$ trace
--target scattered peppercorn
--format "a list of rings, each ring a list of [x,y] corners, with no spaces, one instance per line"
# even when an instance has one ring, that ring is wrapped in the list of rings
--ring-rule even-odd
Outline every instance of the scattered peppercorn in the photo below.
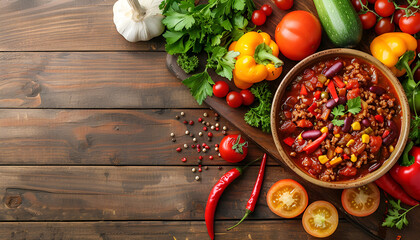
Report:
[[[200,180],[200,177],[199,176],[195,176],[195,180],[198,181]]]
[[[183,116],[186,114],[183,112],[180,113],[182,117]]]
[[[190,120],[189,123],[189,125],[193,125],[194,123],[194,121]]]
[[[208,170],[208,166],[204,166],[204,169],[207,170]]]
[[[225,135],[228,133],[226,131],[222,131],[222,134]]]
[[[204,125],[207,123],[204,121],[200,122]]]
[[[210,129],[213,130],[216,128],[213,126],[211,126]]]
[[[216,122],[215,127],[219,127],[220,126],[218,122],[217,124]]]
[[[177,114],[175,117],[177,120],[180,119],[180,118]]]
[[[208,139],[207,139],[210,143],[212,140],[212,138],[208,137]]]
[[[214,113],[214,116],[218,117],[220,115],[218,113]]]
[[[201,122],[204,120],[200,117],[199,119],[198,117],[198,121]]]
[[[227,129],[226,125],[225,127],[224,125],[222,129],[226,131]]]
[[[198,140],[195,138],[192,139],[194,143],[195,142]]]
[[[205,147],[206,149],[210,149],[210,148],[207,144]]]
[[[176,149],[177,152],[181,152],[183,150],[179,147],[177,148]]]
[[[191,168],[192,172],[196,172],[196,168],[192,168],[192,170]]]
[[[184,144],[184,148],[188,148],[188,144]]]
[[[217,131],[219,131],[219,128],[217,127],[214,129]]]
[[[203,116],[206,117],[209,115],[205,112],[204,114],[203,112]]]
[[[213,137],[213,136],[212,132],[208,132],[207,136],[208,134],[208,137]]]
[[[215,158],[213,156],[209,156],[209,159],[212,160]]]
[[[189,134],[190,137],[194,137],[194,134],[192,133]]]
[[[202,168],[200,166],[198,169],[199,172],[202,172]]]
[[[204,134],[201,132],[199,132],[199,136],[202,136]]]
[[[210,126],[210,123],[208,122],[206,122],[206,126]]]
[[[221,155],[222,154],[218,153],[218,156],[221,157]]]
[[[187,160],[186,156],[185,158],[184,156],[181,160],[183,161],[181,162],[186,162]]]
[[[195,148],[196,146],[197,145],[193,144],[192,143],[191,148]]]
[[[182,122],[185,124],[189,123],[185,120]]]
[[[217,151],[220,149],[217,147],[215,147],[214,150]]]
[[[207,127],[203,127],[203,131],[207,131]]]
[[[222,166],[218,166],[218,170],[222,170]]]
[[[219,147],[219,144],[216,144],[213,146],[218,147]]]
[[[176,135],[173,133],[171,133],[170,136],[173,137]]]
[[[200,158],[198,159],[203,160],[203,157],[201,156],[198,157]]]
[[[219,121],[219,117],[214,117],[215,122],[216,121]]]
[[[176,142],[176,139],[174,138],[171,139],[172,142]]]
[[[206,148],[202,148],[204,149],[202,150],[204,153],[208,151],[207,150]]]
[[[190,132],[187,130],[185,131],[185,135],[189,135]]]
[[[202,164],[202,160],[198,160],[197,162],[200,166]]]

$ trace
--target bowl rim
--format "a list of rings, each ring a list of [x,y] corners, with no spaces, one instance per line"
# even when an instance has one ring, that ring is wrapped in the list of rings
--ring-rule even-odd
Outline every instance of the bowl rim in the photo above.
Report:
[[[408,139],[410,122],[410,112],[407,98],[400,82],[393,74],[390,69],[370,54],[358,50],[343,48],[334,48],[315,53],[302,60],[291,69],[282,80],[276,91],[273,100],[271,111],[271,126],[272,136],[278,151],[282,159],[279,159],[284,163],[302,178],[316,185],[328,188],[341,189],[357,187],[367,184],[374,181],[382,176],[390,170],[397,161],[403,152],[406,143]],[[290,158],[283,149],[277,132],[278,124],[276,113],[280,102],[287,87],[304,68],[315,63],[321,59],[331,57],[344,56],[356,57],[372,64],[388,78],[395,90],[399,99],[401,107],[401,126],[399,138],[394,150],[382,166],[373,172],[367,174],[363,177],[351,180],[328,182],[317,179],[311,176],[306,172],[297,166]]]

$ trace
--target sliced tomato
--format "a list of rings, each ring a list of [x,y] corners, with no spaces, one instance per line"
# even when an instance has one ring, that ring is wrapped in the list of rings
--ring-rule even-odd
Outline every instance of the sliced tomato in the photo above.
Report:
[[[347,189],[343,190],[341,198],[342,204],[344,209],[350,214],[354,216],[361,217],[367,216],[373,213],[378,209],[380,202],[380,192],[378,188],[375,184],[370,183],[370,184],[355,188]]]
[[[331,203],[324,201],[316,201],[309,205],[303,215],[302,222],[304,228],[307,233],[315,237],[321,238],[329,236],[334,233],[338,225],[338,213],[335,207]]]
[[[295,217],[299,215],[304,211],[308,204],[308,196],[306,190],[297,182],[291,179],[284,179],[277,182],[271,187],[267,193],[267,203],[271,211],[277,215],[284,218],[291,218]]]

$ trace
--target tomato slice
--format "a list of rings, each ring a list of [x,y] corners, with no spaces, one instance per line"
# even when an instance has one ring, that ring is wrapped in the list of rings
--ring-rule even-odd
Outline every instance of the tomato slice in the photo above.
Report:
[[[302,222],[304,228],[307,233],[315,237],[324,238],[322,237],[327,237],[334,233],[338,225],[338,213],[335,207],[331,203],[324,201],[316,201],[309,205],[303,215]]]
[[[267,203],[271,211],[277,215],[284,218],[291,218],[295,217],[299,215],[304,211],[308,204],[308,196],[306,190],[297,182],[291,179],[284,179],[275,183],[269,190],[267,194]]]
[[[361,217],[367,216],[373,213],[378,209],[380,202],[380,192],[378,188],[375,184],[370,183],[370,184],[355,188],[347,189],[343,190],[341,198],[342,204],[345,210],[350,214],[354,216]]]

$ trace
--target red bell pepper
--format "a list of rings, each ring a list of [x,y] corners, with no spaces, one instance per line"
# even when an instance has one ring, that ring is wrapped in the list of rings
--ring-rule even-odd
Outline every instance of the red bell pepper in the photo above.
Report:
[[[300,95],[308,95],[308,93],[306,88],[302,83],[301,88]]]
[[[309,144],[304,147],[303,150],[304,151],[308,154],[309,154],[315,151],[321,144],[326,138],[327,137],[327,133],[323,133],[321,136]]]
[[[317,107],[317,103],[313,102],[312,104],[307,110],[315,116],[316,114],[316,112],[314,111]]]
[[[335,101],[336,102],[338,102],[339,98],[336,91],[334,84],[331,80],[328,84],[328,86],[327,86],[329,91],[331,95]]]
[[[414,144],[411,140],[407,145],[404,151],[402,159],[397,163],[395,165],[390,171],[391,176],[394,178],[411,197],[417,200],[420,200],[420,147],[414,146]]]
[[[336,83],[339,88],[343,88],[347,86],[346,85],[340,78],[341,77],[335,76],[334,75],[333,79],[335,83]]]
[[[321,91],[320,92],[319,90],[315,92],[314,96],[315,100],[319,100],[320,99]]]
[[[289,145],[287,146],[292,146],[295,140],[295,139],[291,137],[287,137],[287,138],[283,140],[285,144]]]

